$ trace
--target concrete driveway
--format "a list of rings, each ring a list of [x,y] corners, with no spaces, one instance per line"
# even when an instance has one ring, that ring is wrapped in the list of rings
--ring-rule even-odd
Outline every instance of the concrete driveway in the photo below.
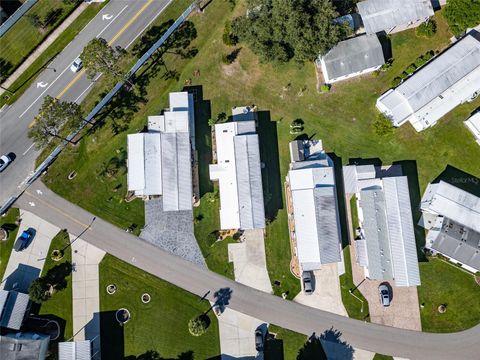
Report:
[[[32,228],[36,231],[34,238],[27,248],[19,252],[12,250],[6,269],[1,286],[1,288],[8,290],[14,289],[20,292],[28,293],[28,289],[32,281],[40,276],[47,256],[51,241],[60,230],[59,228],[43,220],[37,216],[27,211],[21,210],[20,213],[22,220],[18,232],[18,237],[25,230]]]
[[[353,279],[355,285],[359,285],[358,289],[368,301],[371,322],[385,325],[395,327],[412,330],[421,331],[421,325],[420,316],[418,295],[416,287],[395,287],[393,281],[388,282],[392,289],[392,296],[390,307],[385,307],[380,304],[378,289],[379,285],[385,281],[365,279],[363,268],[356,263],[355,246],[350,246],[352,265]]]

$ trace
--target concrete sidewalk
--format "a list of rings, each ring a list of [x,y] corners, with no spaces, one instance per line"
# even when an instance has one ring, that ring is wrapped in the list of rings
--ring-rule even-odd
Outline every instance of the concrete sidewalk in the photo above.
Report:
[[[6,91],[3,88],[9,88],[28,68],[60,35],[87,7],[90,3],[83,2],[45,39],[44,40],[27,59],[25,59],[19,67],[1,84],[2,88],[0,88],[0,96]]]
[[[25,230],[32,227],[36,232],[34,238],[27,248],[19,252],[12,250],[0,288],[8,290],[16,290],[24,293],[28,293],[28,289],[32,281],[40,276],[47,256],[51,241],[60,230],[59,228],[43,220],[37,216],[27,211],[20,210],[20,215],[22,220],[18,230],[18,236]]]
[[[99,274],[98,265],[106,253],[81,239],[76,239],[70,234],[72,253],[72,262],[73,266],[72,279],[73,309],[73,325],[74,341],[92,340],[92,354],[96,354],[94,359],[100,359],[100,327]]]

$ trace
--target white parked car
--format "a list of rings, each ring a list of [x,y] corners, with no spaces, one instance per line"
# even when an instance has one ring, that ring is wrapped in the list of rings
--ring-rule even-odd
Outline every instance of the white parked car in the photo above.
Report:
[[[7,166],[14,160],[8,155],[2,155],[0,158],[0,172],[1,172],[8,167]]]
[[[82,60],[80,58],[76,58],[78,59],[75,59],[70,68],[72,72],[76,73],[77,72],[81,69],[82,69],[83,65]]]

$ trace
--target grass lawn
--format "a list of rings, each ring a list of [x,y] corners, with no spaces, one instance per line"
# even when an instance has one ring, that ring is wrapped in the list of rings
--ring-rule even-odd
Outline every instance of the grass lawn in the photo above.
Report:
[[[350,204],[352,223],[353,230],[355,233],[355,230],[359,227],[358,212],[356,200],[356,195],[353,195],[350,200]]]
[[[375,360],[393,360],[393,357],[388,355],[379,354],[375,354],[374,358],[372,359]]]
[[[4,227],[9,233],[7,240],[0,242],[0,281],[2,280],[15,241],[17,236],[18,226],[15,224],[16,220],[19,216],[19,208],[10,208],[4,217],[0,217],[0,226]]]
[[[140,355],[150,350],[156,351],[164,358],[175,358],[182,353],[192,351],[195,359],[209,359],[220,354],[217,319],[213,313],[209,313],[211,323],[206,334],[200,337],[192,337],[188,330],[188,321],[208,310],[210,306],[207,301],[200,302],[198,297],[138,269],[107,254],[100,264],[100,295],[102,350],[102,359],[122,359]],[[119,327],[114,317],[116,309],[127,308],[132,316],[123,328]],[[113,283],[118,287],[114,295],[107,295],[106,286]],[[147,291],[151,297],[150,303],[144,305],[141,300],[141,295]]]
[[[124,167],[114,176],[107,178],[101,175],[103,164],[111,162],[123,164],[126,147],[126,134],[143,130],[147,115],[158,114],[167,104],[167,92],[181,90],[185,83],[202,86],[203,99],[209,99],[212,118],[221,112],[230,113],[231,107],[254,103],[261,109],[269,112],[267,117],[273,122],[266,132],[259,128],[260,143],[266,143],[266,149],[273,150],[271,144],[275,138],[278,146],[272,155],[262,151],[262,160],[266,165],[263,176],[266,188],[266,205],[271,218],[267,230],[266,248],[268,268],[272,282],[278,280],[282,283],[275,293],[287,292],[290,299],[300,290],[299,282],[290,275],[290,250],[283,190],[273,192],[276,186],[269,181],[268,174],[275,174],[281,185],[288,170],[289,158],[288,143],[296,136],[290,134],[290,123],[297,118],[303,119],[306,136],[322,140],[327,151],[335,154],[344,165],[352,158],[375,158],[386,164],[411,159],[418,181],[418,188],[411,188],[413,200],[419,198],[428,183],[440,175],[449,165],[480,177],[480,149],[462,122],[480,105],[480,99],[460,106],[443,118],[435,127],[417,134],[408,123],[395,131],[394,135],[386,137],[376,135],[371,122],[378,116],[375,106],[376,99],[390,87],[390,82],[418,57],[430,50],[442,50],[449,45],[450,34],[440,11],[435,14],[438,32],[430,39],[416,37],[414,29],[390,35],[394,60],[389,70],[376,76],[368,75],[339,83],[327,94],[319,94],[316,90],[316,78],[313,64],[299,65],[293,62],[281,65],[259,63],[258,59],[246,46],[228,47],[223,44],[222,37],[225,21],[244,11],[243,0],[231,13],[228,2],[210,2],[203,14],[195,14],[190,19],[195,25],[197,36],[192,43],[199,51],[192,61],[170,54],[163,56],[167,68],[177,76],[171,77],[156,66],[146,67],[142,82],[149,79],[141,102],[130,103],[128,97],[118,98],[108,107],[109,114],[106,124],[84,138],[79,145],[64,152],[50,169],[45,180],[54,191],[101,217],[122,227],[127,227],[133,222],[141,226],[143,222],[143,205],[141,200],[126,204],[123,200],[126,189],[126,171]],[[189,2],[177,1],[171,5],[156,23],[159,24],[185,8]],[[209,158],[209,147],[199,147],[200,179],[205,178],[205,166]],[[103,90],[100,81],[83,105],[89,110]],[[241,48],[239,55],[233,65],[222,64],[222,55]],[[71,181],[64,180],[73,169],[79,174]],[[200,190],[203,196],[214,190],[211,186]],[[438,283],[436,278],[421,280],[427,287],[429,282]],[[225,247],[218,246],[221,253],[217,258],[225,258]],[[201,208],[202,212],[214,216],[215,212]],[[208,228],[214,229],[215,222],[210,218]],[[225,274],[225,268],[215,266],[215,270]],[[208,135],[203,132],[202,141],[208,142]],[[118,132],[118,124],[126,126]]]
[[[62,21],[65,18],[71,13],[78,4],[74,3],[68,3],[62,0],[43,0],[37,2],[5,35],[0,38],[0,47],[2,50],[1,61],[2,59],[2,76],[6,77],[14,71],[22,62]],[[45,25],[42,27],[35,27],[29,20],[29,16],[36,14]]]
[[[72,276],[71,273],[65,277],[66,283],[66,287],[62,290],[56,291],[49,300],[45,302],[41,305],[39,315],[52,315],[63,319],[65,323],[64,332],[64,339],[67,340],[73,336],[73,319],[72,296]],[[61,230],[52,240],[42,272],[42,277],[46,275],[48,271],[64,263],[70,263],[71,265],[72,260],[69,236],[68,232]],[[52,260],[50,255],[55,248],[56,250],[65,249],[63,258],[59,261]]]
[[[354,297],[350,294],[349,290],[355,288],[353,281],[351,259],[350,255],[349,246],[347,246],[343,251],[345,266],[345,274],[340,276],[340,281],[342,300],[345,307],[350,318],[354,318],[359,320],[363,320],[369,315],[368,303],[361,293],[359,289],[355,289],[354,293],[357,297],[363,300],[363,313],[362,310],[362,303],[358,299]]]
[[[61,34],[18,78],[9,88],[9,91],[15,93],[12,95],[4,93],[4,94],[0,100],[0,107],[6,104],[11,104],[17,100],[28,88],[34,80],[37,74],[44,70],[47,66],[73,39],[87,24],[108,2],[102,3],[91,3]]]
[[[422,284],[418,289],[419,303],[424,304],[424,308],[420,311],[422,323],[422,330],[430,332],[451,332],[463,330],[472,327],[480,322],[480,286],[476,284],[474,277],[470,274],[460,269],[455,265],[441,259],[431,257],[427,263],[420,263],[420,272]],[[447,310],[444,314],[440,314],[437,309],[440,304],[447,304]]]

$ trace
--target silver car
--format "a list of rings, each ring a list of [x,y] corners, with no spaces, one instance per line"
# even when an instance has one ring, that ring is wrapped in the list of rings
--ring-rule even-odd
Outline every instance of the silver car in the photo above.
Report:
[[[7,168],[7,167],[12,161],[11,157],[8,155],[4,155],[0,156],[0,172]]]
[[[71,71],[75,73],[82,69],[83,65],[82,59],[78,58],[76,59],[75,59],[70,68]]]
[[[309,271],[305,271],[303,272],[302,273],[302,287],[305,294],[308,295],[312,294],[313,292],[312,273]]]
[[[390,302],[391,296],[389,287],[385,284],[380,284],[378,288],[380,299],[381,304],[385,307],[386,307],[390,306]]]

